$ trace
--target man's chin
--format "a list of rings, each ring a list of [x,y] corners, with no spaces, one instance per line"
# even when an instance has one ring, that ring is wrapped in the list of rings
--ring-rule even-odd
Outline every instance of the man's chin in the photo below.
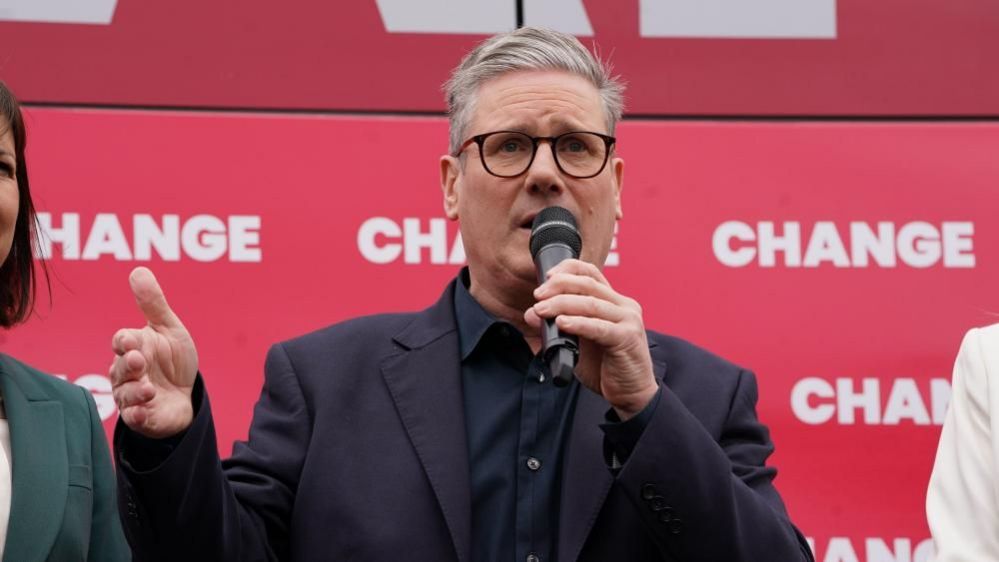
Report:
[[[511,285],[510,289],[533,293],[534,288],[538,285],[537,273],[534,264],[529,255],[523,259],[519,259],[509,270],[509,276]]]
[[[506,267],[503,276],[507,279],[509,283],[533,287],[537,285],[537,275],[535,267],[529,255],[526,259],[518,259],[516,263],[510,264]]]

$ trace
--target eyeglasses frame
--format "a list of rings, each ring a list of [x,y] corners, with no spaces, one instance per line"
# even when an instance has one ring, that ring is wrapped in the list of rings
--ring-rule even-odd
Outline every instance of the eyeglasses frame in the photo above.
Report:
[[[613,147],[616,143],[616,137],[591,131],[571,131],[554,136],[531,136],[521,131],[505,130],[500,130],[469,137],[451,156],[457,157],[470,145],[474,143],[478,146],[481,164],[486,171],[491,175],[502,178],[515,178],[527,172],[530,168],[537,154],[538,148],[541,141],[548,141],[554,161],[561,172],[576,179],[588,179],[597,176],[605,169]],[[486,139],[491,136],[504,133],[517,133],[532,140],[532,156],[522,171],[516,174],[508,175],[497,174],[491,170],[485,161],[483,146]],[[597,171],[591,175],[579,176],[566,171],[563,167],[557,155],[556,146],[559,139],[563,137],[581,133],[591,134],[599,137],[605,142],[605,152],[603,162]]]

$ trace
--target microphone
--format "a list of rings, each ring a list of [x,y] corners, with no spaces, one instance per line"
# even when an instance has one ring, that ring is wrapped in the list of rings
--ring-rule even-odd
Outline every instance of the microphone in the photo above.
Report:
[[[544,209],[534,218],[530,240],[530,250],[538,273],[539,285],[546,280],[547,272],[563,260],[579,257],[582,246],[582,242],[575,219],[571,212],[561,207],[553,206]],[[561,333],[553,318],[543,320],[541,334],[543,343],[542,358],[555,385],[559,387],[567,386],[573,379],[579,352],[578,339],[575,335]]]

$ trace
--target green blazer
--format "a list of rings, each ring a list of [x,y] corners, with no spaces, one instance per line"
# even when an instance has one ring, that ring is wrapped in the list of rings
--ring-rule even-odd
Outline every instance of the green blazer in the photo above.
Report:
[[[12,485],[10,515],[2,562],[77,561],[113,562],[132,559],[117,516],[113,470],[105,434],[93,398],[86,389],[40,372],[8,356],[0,354],[0,387],[10,429]]]

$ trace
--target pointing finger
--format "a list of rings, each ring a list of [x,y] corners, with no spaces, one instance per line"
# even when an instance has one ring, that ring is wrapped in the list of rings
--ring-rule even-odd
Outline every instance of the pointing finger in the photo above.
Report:
[[[161,287],[153,274],[147,267],[136,267],[129,276],[130,286],[139,307],[150,326],[165,328],[177,328],[182,326],[179,319],[170,308]]]

